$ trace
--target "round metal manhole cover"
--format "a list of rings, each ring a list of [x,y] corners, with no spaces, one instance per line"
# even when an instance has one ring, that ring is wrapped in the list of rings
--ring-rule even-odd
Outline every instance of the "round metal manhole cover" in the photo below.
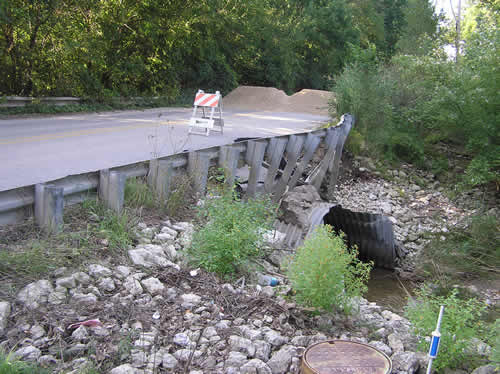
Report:
[[[373,347],[365,344],[341,340],[332,340],[315,344],[309,347],[305,352],[302,361],[302,374],[387,374],[391,372],[392,366],[391,360],[382,352]]]

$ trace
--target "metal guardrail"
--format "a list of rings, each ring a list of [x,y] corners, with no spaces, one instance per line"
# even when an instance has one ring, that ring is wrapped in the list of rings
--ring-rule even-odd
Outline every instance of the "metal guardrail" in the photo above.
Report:
[[[98,194],[100,199],[110,208],[120,212],[123,205],[126,178],[137,177],[147,177],[148,183],[156,194],[164,199],[168,198],[174,175],[181,173],[187,173],[192,180],[195,192],[201,193],[205,191],[209,166],[218,165],[226,170],[226,182],[233,184],[238,164],[245,163],[251,167],[247,184],[246,193],[251,196],[259,192],[271,193],[277,201],[285,191],[292,188],[299,183],[308,183],[319,187],[328,170],[335,183],[343,145],[352,125],[352,117],[347,113],[335,127],[290,135],[256,139],[188,152],[114,168],[69,176],[46,183],[27,186],[0,192],[0,225],[13,224],[34,216],[39,225],[51,231],[62,224],[64,206],[75,204]],[[304,175],[307,167],[321,144],[325,148],[326,154],[316,168],[308,176]],[[262,168],[267,169],[264,183]]]
[[[43,97],[39,98],[31,97],[7,96],[5,97],[0,97],[0,107],[18,107],[36,103],[42,104],[59,106],[63,105],[74,104],[79,104],[82,99],[75,97]]]

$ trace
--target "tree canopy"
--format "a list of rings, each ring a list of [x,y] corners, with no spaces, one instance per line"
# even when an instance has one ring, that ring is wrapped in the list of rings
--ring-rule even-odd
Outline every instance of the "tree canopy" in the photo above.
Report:
[[[341,71],[353,45],[362,48],[375,44],[379,54],[387,58],[393,55],[398,41],[404,33],[407,0],[317,0],[133,0],[0,0],[0,62],[1,66],[0,95],[70,95],[98,99],[110,96],[157,95],[173,95],[186,88],[220,89],[226,92],[239,84],[273,86],[292,92],[302,88],[328,88],[334,76]],[[408,0],[411,5],[419,0]]]

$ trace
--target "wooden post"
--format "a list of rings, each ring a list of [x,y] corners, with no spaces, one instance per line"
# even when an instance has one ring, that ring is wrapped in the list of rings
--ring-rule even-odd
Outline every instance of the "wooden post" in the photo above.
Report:
[[[174,160],[166,159],[168,160],[161,160],[155,159],[150,161],[150,166],[148,176],[148,184],[154,192],[157,198],[163,201],[167,200],[170,192],[171,188],[172,179],[174,175]]]
[[[64,199],[63,194],[64,190],[63,187],[58,187],[48,184],[35,184],[35,219],[38,225],[45,231],[50,233],[60,231],[63,226],[63,217]]]
[[[270,144],[268,148],[268,157],[270,165],[267,174],[264,185],[265,191],[269,193],[272,191],[274,185],[274,181],[280,165],[288,140],[288,138],[273,138],[270,140]]]
[[[188,153],[188,174],[192,181],[193,185],[194,193],[202,195],[205,194],[208,177],[208,172],[210,161],[210,157],[209,153],[201,151],[196,151]]]
[[[290,135],[286,150],[287,154],[287,164],[280,179],[277,184],[273,192],[274,193],[273,200],[276,202],[280,200],[282,196],[285,192],[291,175],[296,166],[297,161],[300,156],[302,148],[304,144],[304,136]]]
[[[348,115],[343,115],[343,125],[339,128],[340,132],[340,136],[336,144],[336,148],[335,155],[333,161],[329,166],[330,178],[329,185],[332,190],[335,189],[339,173],[340,163],[343,147],[351,129],[353,123],[352,116]]]
[[[219,156],[218,163],[219,167],[224,169],[225,178],[225,182],[228,187],[232,187],[234,184],[236,172],[240,151],[239,149],[233,146],[221,146],[219,150]]]
[[[126,180],[126,175],[117,171],[110,171],[109,169],[105,169],[100,171],[99,189],[99,198],[103,201],[107,208],[111,209],[117,213],[120,213],[123,207],[124,201],[125,186]]]
[[[295,171],[288,184],[289,189],[294,188],[305,169],[312,158],[321,140],[319,137],[312,135],[314,134],[308,133],[306,140],[305,149],[305,153],[301,161],[297,167]]]
[[[264,158],[265,151],[267,146],[267,141],[248,141],[248,149],[252,150],[251,153],[251,158],[249,162],[250,172],[248,182],[247,192],[247,197],[254,197],[256,193],[260,177],[262,165]]]
[[[336,150],[336,145],[338,141],[340,134],[337,127],[329,128],[325,141],[327,142],[328,149],[326,154],[323,159],[313,172],[309,176],[306,180],[306,182],[312,185],[319,191],[322,182],[326,174],[326,173],[334,159]]]

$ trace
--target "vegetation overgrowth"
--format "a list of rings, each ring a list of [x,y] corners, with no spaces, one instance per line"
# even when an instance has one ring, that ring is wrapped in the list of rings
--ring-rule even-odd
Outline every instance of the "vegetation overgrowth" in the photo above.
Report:
[[[41,367],[32,363],[25,362],[18,359],[14,357],[12,353],[6,353],[0,348],[0,374],[48,374],[51,372],[49,370]]]
[[[346,314],[351,313],[353,306],[353,298],[361,295],[368,290],[366,285],[373,264],[361,262],[357,257],[358,251],[354,248],[348,248],[344,240],[344,234],[337,235],[331,226],[325,225],[320,225],[314,231],[297,250],[288,267],[287,274],[292,287],[296,294],[297,302],[308,307],[312,307],[321,311],[330,312],[340,311]]]
[[[251,259],[256,259],[264,256],[263,239],[263,232],[270,229],[276,215],[276,208],[269,197],[261,196],[244,201],[239,199],[233,190],[224,189],[220,195],[215,196],[209,194],[200,208],[199,213],[200,225],[194,233],[192,243],[189,250],[192,262],[196,265],[223,276],[230,276],[236,273],[248,271]]]
[[[408,45],[422,32],[407,26],[416,10],[419,24],[425,19],[431,26],[436,24],[436,19],[427,1],[417,0],[402,1],[376,0],[348,1],[251,0],[245,1],[226,0],[182,1],[147,1],[125,2],[116,0],[73,2],[54,0],[12,0],[0,2],[0,64],[2,68],[0,95],[43,96],[76,96],[104,102],[114,97],[159,96],[171,98],[189,88],[218,89],[225,93],[239,84],[274,86],[290,92],[305,88],[328,88],[334,74],[342,68],[349,53],[349,45],[364,47],[371,44],[386,58],[396,53],[397,43]]]
[[[495,344],[495,330],[488,334],[485,323],[480,319],[484,316],[487,305],[474,298],[465,299],[458,296],[457,288],[445,295],[437,295],[429,288],[423,287],[417,294],[414,304],[410,304],[406,310],[406,315],[412,323],[415,333],[419,340],[419,348],[422,352],[426,352],[430,346],[427,338],[435,329],[441,305],[445,307],[444,314],[440,330],[441,334],[439,353],[433,364],[433,369],[440,373],[445,369],[472,369],[481,363],[481,357],[477,350],[479,349],[478,339],[490,341]]]
[[[499,275],[500,269],[500,227],[495,216],[487,214],[481,214],[470,217],[467,221],[465,227],[457,227],[446,233],[440,233],[425,247],[422,260],[418,267],[421,274],[430,278],[441,279],[443,284],[457,282],[457,274],[473,274],[485,277],[494,277]]]
[[[498,26],[499,11],[498,6],[479,3],[478,7],[492,16],[476,24],[474,33],[468,35],[459,61],[450,61],[437,43],[426,53],[397,54],[389,60],[380,60],[374,49],[356,50],[356,57],[336,79],[334,89],[336,100],[332,109],[339,113],[352,112],[356,118],[356,136],[350,148],[358,152],[368,152],[393,161],[406,161],[433,172],[441,179],[455,184],[463,189],[490,183],[500,188],[500,121],[497,113],[500,102],[499,88],[500,74],[500,55],[499,51],[500,37]],[[462,159],[461,173],[457,174],[450,164],[450,159]]]

